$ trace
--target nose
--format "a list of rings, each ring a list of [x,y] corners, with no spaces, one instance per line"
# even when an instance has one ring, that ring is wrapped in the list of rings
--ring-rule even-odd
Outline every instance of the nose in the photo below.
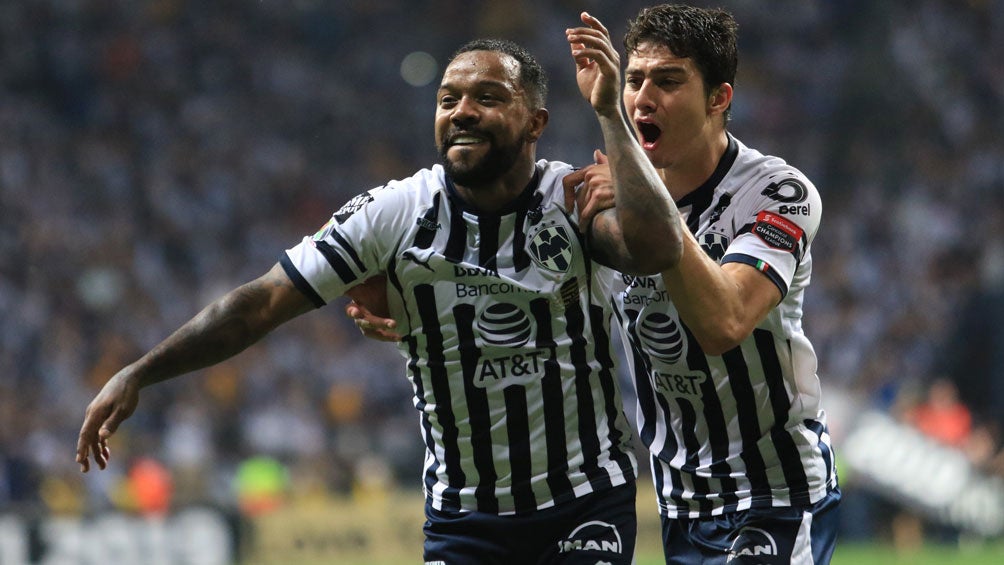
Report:
[[[452,110],[450,118],[452,123],[456,125],[464,125],[474,123],[478,120],[479,116],[474,102],[468,96],[462,96]]]
[[[634,105],[637,110],[647,114],[653,112],[655,109],[655,103],[652,94],[655,87],[652,81],[645,79],[640,86],[634,93]]]

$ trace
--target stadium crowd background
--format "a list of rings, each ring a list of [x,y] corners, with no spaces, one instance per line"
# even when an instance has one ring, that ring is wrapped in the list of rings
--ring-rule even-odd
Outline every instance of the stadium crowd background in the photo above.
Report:
[[[601,139],[590,110],[577,93],[563,32],[584,8],[607,22],[616,38],[644,2],[399,0],[214,2],[94,0],[30,0],[0,3],[0,434],[0,507],[22,512],[81,512],[138,503],[121,486],[130,472],[151,468],[169,471],[173,482],[171,505],[204,499],[254,512],[271,504],[241,490],[242,471],[277,461],[292,493],[342,493],[390,483],[418,489],[422,447],[401,359],[390,345],[364,340],[335,305],[295,321],[230,362],[143,393],[141,410],[116,436],[110,470],[82,476],[72,458],[83,409],[104,381],[223,292],[266,271],[286,248],[317,229],[342,202],[362,191],[435,162],[432,117],[437,76],[451,51],[474,36],[502,36],[521,41],[540,57],[551,76],[550,122],[538,156],[584,164]],[[818,352],[824,391],[856,398],[924,428],[945,414],[956,432],[948,440],[988,472],[1004,474],[1000,435],[1004,425],[1004,104],[1004,3],[985,0],[785,1],[773,3],[721,1],[739,20],[741,60],[731,130],[748,145],[786,158],[816,182],[827,210],[818,236],[805,324]],[[957,393],[961,403],[947,411],[922,407],[930,388],[939,399]],[[881,522],[855,524],[849,535],[882,535]],[[833,418],[838,453],[840,431],[853,423]],[[155,493],[146,505],[166,505]]]

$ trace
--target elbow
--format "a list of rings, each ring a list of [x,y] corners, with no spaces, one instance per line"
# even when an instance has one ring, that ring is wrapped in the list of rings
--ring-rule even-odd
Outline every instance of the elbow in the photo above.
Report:
[[[638,248],[639,253],[632,253],[632,274],[642,276],[650,276],[660,274],[665,271],[676,268],[679,264],[683,255],[683,244],[681,240],[672,240],[653,242]]]
[[[709,355],[718,356],[722,355],[740,346],[743,341],[752,333],[738,324],[732,324],[724,323],[717,326],[707,329],[699,335],[695,336],[703,352]]]
[[[671,214],[665,217],[674,219],[666,223],[661,223],[657,225],[638,226],[633,232],[625,231],[625,240],[628,244],[639,270],[643,270],[648,274],[656,274],[676,268],[679,264],[684,254],[684,237],[683,224],[675,219]]]
[[[698,340],[704,353],[713,356],[720,356],[739,346],[739,342],[733,342],[735,341],[714,339],[715,340]]]

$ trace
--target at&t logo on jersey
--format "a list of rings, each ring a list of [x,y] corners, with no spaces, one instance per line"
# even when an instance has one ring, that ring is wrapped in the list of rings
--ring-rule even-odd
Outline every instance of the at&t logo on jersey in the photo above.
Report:
[[[637,332],[644,349],[654,358],[669,364],[676,363],[680,358],[684,349],[683,337],[680,327],[674,319],[661,312],[652,312],[639,321],[637,325]]]
[[[550,271],[561,273],[569,272],[573,255],[571,240],[563,226],[557,225],[550,225],[543,228],[530,236],[527,249],[533,261],[539,266]]]
[[[570,533],[566,539],[558,541],[559,553],[566,553],[574,551],[597,551],[618,554],[622,554],[623,546],[620,534],[615,525],[599,521],[591,521],[582,524]]]
[[[497,303],[488,307],[479,317],[477,321],[477,326],[483,342],[486,344],[516,348],[525,345],[528,341],[531,334],[531,326],[529,318],[524,312],[513,304]]]
[[[520,349],[528,343],[533,332],[533,326],[530,317],[516,305],[507,303],[497,303],[490,306],[480,314],[475,324],[478,335],[478,344],[483,354],[476,367],[473,381],[474,385],[483,388],[507,387],[516,384],[526,384],[540,378],[544,366],[545,351],[541,350],[522,351],[518,353],[498,355],[499,350]],[[485,355],[486,350],[491,353]]]
[[[700,372],[676,373],[661,372],[655,371],[652,375],[652,379],[656,390],[665,395],[677,397],[696,397],[701,396],[701,387],[707,379],[707,374]]]

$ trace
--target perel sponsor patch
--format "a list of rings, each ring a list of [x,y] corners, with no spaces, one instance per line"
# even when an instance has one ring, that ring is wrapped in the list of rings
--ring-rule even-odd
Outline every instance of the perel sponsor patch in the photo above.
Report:
[[[761,211],[757,216],[752,232],[758,236],[769,246],[787,251],[794,251],[804,232],[801,228],[786,218],[767,211]]]

